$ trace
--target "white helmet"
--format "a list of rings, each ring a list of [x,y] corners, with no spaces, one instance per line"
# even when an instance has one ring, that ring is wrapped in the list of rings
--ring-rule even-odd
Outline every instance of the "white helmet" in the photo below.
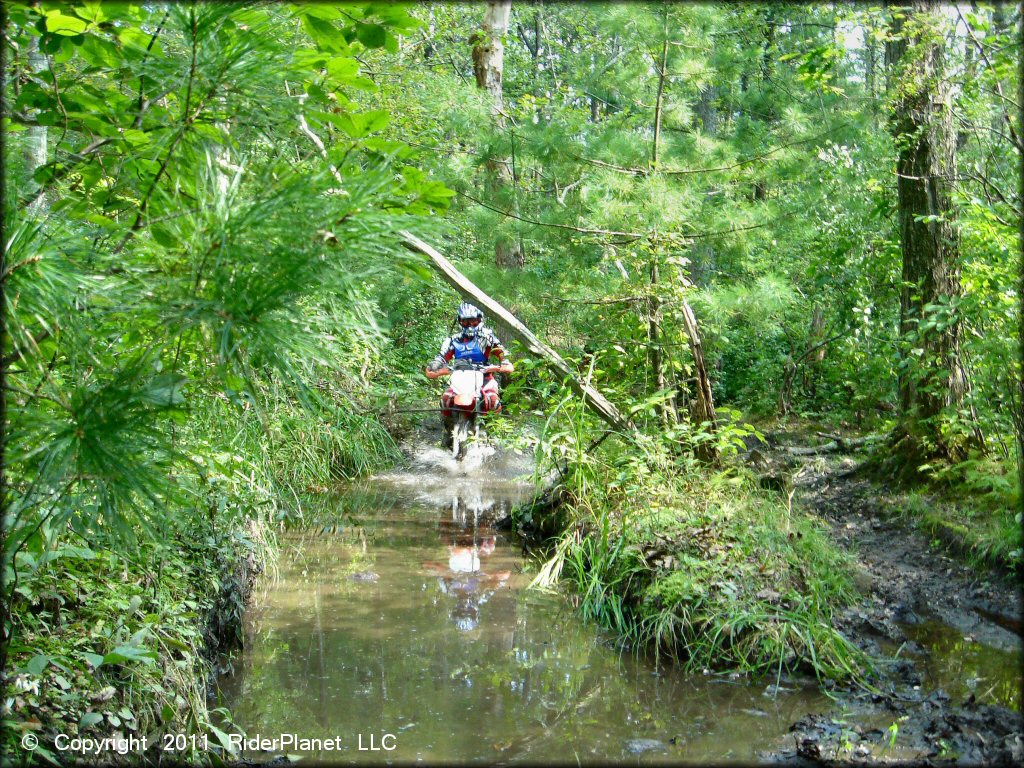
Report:
[[[475,338],[484,321],[484,316],[481,310],[474,305],[467,302],[463,302],[458,306],[457,317],[458,322],[462,329],[463,335],[469,338]]]

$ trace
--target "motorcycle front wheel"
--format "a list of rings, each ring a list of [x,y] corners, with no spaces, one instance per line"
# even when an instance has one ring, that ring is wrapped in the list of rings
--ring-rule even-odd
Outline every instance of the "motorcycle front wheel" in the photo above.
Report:
[[[461,413],[457,418],[452,428],[452,458],[460,462],[464,457],[466,453],[469,434],[470,420],[469,416]]]

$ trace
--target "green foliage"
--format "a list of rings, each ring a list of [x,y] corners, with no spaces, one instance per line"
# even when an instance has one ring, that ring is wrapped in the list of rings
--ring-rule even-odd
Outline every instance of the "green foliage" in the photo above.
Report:
[[[1021,489],[1016,477],[1011,474],[1005,457],[979,455],[976,451],[966,459],[957,463],[937,462],[919,466],[918,470],[929,482],[924,488],[910,491],[897,503],[903,514],[927,533],[970,560],[987,567],[993,566],[1011,572],[1019,572],[1024,561],[1024,530],[1021,526]]]
[[[672,433],[640,443],[638,451],[591,450],[583,413],[566,394],[552,414],[541,437],[542,459],[562,464],[561,480],[570,500],[562,522],[564,530],[533,584],[545,588],[562,576],[571,584],[581,614],[618,634],[635,648],[652,647],[673,656],[690,669],[740,669],[759,674],[806,667],[822,678],[865,680],[870,668],[869,659],[832,626],[832,614],[856,595],[849,576],[849,556],[836,549],[819,523],[788,506],[782,499],[758,489],[746,471],[732,468],[711,474],[675,445]],[[727,449],[753,430],[738,424],[716,435],[720,449]],[[542,524],[528,512],[517,521],[531,528]]]
[[[16,732],[41,721],[44,735],[77,724],[86,732],[208,732],[211,728],[204,688],[212,657],[237,643],[243,606],[238,569],[270,557],[269,525],[302,513],[302,492],[384,466],[398,456],[394,440],[374,414],[392,356],[379,348],[383,315],[374,281],[412,283],[423,268],[396,245],[401,228],[430,229],[429,217],[446,211],[452,193],[409,160],[409,146],[382,138],[392,114],[367,100],[377,87],[358,58],[390,55],[417,23],[401,6],[378,4],[342,9],[316,5],[249,7],[242,4],[9,4],[6,12],[5,126],[14,129],[5,147],[4,362],[8,434],[3,532],[3,655],[34,693],[17,699],[8,723]],[[45,130],[46,159],[36,156]]]
[[[841,567],[806,523],[784,518],[804,537],[777,539],[782,509],[735,476],[707,474],[692,458],[711,446],[726,459],[752,432],[739,415],[793,414],[872,428],[892,425],[900,378],[932,386],[920,349],[959,326],[969,395],[923,425],[931,441],[971,439],[977,452],[939,477],[1002,509],[1013,509],[1014,439],[1024,428],[1016,331],[1020,321],[1015,147],[1006,122],[1020,126],[1004,95],[1018,92],[1014,10],[979,5],[953,29],[950,16],[930,16],[930,39],[949,38],[947,73],[963,73],[956,113],[963,131],[954,199],[963,292],[899,329],[902,278],[893,159],[898,149],[883,119],[889,101],[930,84],[910,72],[883,88],[883,46],[895,33],[889,19],[859,7],[647,3],[515,4],[505,46],[502,119],[474,80],[470,37],[480,24],[481,8],[467,4],[6,3],[3,350],[8,431],[3,553],[4,584],[50,578],[78,546],[124,554],[200,531],[226,541],[248,524],[303,516],[303,495],[396,459],[403,410],[433,404],[438,393],[420,376],[450,324],[454,293],[436,291],[424,263],[398,247],[406,227],[431,235],[475,282],[507,306],[635,421],[639,431],[628,452],[608,440],[609,457],[591,448],[605,433],[556,378],[519,354],[504,396],[509,417],[545,420],[537,448],[543,469],[559,466],[572,493],[572,514],[586,533],[557,550],[581,586],[586,611],[635,639],[681,638],[695,660],[715,653],[758,669],[808,660],[827,674],[845,675],[859,663],[826,627],[828,603],[847,594],[822,574]],[[688,493],[721,511],[722,568],[759,589],[725,591],[708,571],[710,551],[686,549],[686,526],[704,525],[700,506],[679,504]],[[697,366],[685,320],[694,309],[721,419],[716,430],[689,415]],[[5,626],[12,655],[35,670],[58,649],[15,645],[40,630],[17,600]],[[656,579],[632,523],[675,530],[675,566]],[[157,674],[129,634],[94,650],[103,676],[122,667]],[[522,242],[526,264],[514,274],[494,267],[498,239]],[[981,529],[1007,553],[1019,552],[1002,517]],[[211,543],[193,559],[199,571],[228,563]],[[749,569],[760,556],[786,564],[772,578]],[[797,578],[800,557],[815,563],[804,583]],[[740,523],[771,543],[760,551]]]
[[[238,623],[242,586],[234,573],[217,574],[215,559],[237,564],[242,554],[262,548],[260,528],[251,527],[249,534],[222,535],[193,529],[191,535],[211,536],[212,546],[190,545],[184,536],[160,545],[145,545],[129,557],[79,544],[63,544],[36,557],[26,551],[19,554],[19,576],[12,594],[12,614],[17,616],[18,632],[8,649],[9,700],[4,720],[4,750],[11,754],[19,752],[18,741],[24,733],[38,732],[41,744],[36,756],[53,761],[59,756],[51,741],[54,733],[102,737],[112,730],[139,737],[165,733],[193,734],[217,743],[206,702],[206,681],[210,671],[210,639],[200,631],[199,617],[207,617],[208,628],[220,621]],[[230,608],[219,595],[234,595],[236,616],[226,615]]]

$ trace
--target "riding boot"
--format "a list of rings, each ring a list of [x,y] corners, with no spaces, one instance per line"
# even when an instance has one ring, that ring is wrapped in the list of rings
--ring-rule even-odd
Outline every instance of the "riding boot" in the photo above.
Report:
[[[452,428],[454,424],[454,419],[450,417],[446,417],[442,412],[441,416],[442,432],[442,445],[444,449],[448,450],[452,448]]]

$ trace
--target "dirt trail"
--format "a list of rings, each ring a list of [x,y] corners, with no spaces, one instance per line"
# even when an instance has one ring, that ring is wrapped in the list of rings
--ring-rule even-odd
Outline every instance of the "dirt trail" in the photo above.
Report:
[[[753,457],[768,485],[778,485],[789,477],[795,502],[827,523],[835,542],[856,555],[858,565],[856,579],[865,599],[838,616],[835,623],[848,637],[873,655],[895,659],[884,666],[876,695],[851,690],[838,693],[844,717],[837,720],[835,713],[809,713],[792,725],[792,745],[764,755],[770,760],[883,762],[914,760],[968,764],[1008,764],[1024,759],[1024,717],[1007,707],[978,703],[973,693],[953,698],[922,679],[922,670],[933,650],[914,641],[915,627],[938,621],[954,629],[965,643],[975,643],[1002,651],[1019,666],[1021,643],[1021,605],[1019,585],[1006,575],[977,571],[931,545],[927,538],[898,519],[896,497],[857,473],[858,460],[848,455],[795,455],[786,448],[797,444],[792,435],[778,434],[769,436],[769,449]],[[895,746],[888,745],[892,733],[886,725],[896,722]]]

